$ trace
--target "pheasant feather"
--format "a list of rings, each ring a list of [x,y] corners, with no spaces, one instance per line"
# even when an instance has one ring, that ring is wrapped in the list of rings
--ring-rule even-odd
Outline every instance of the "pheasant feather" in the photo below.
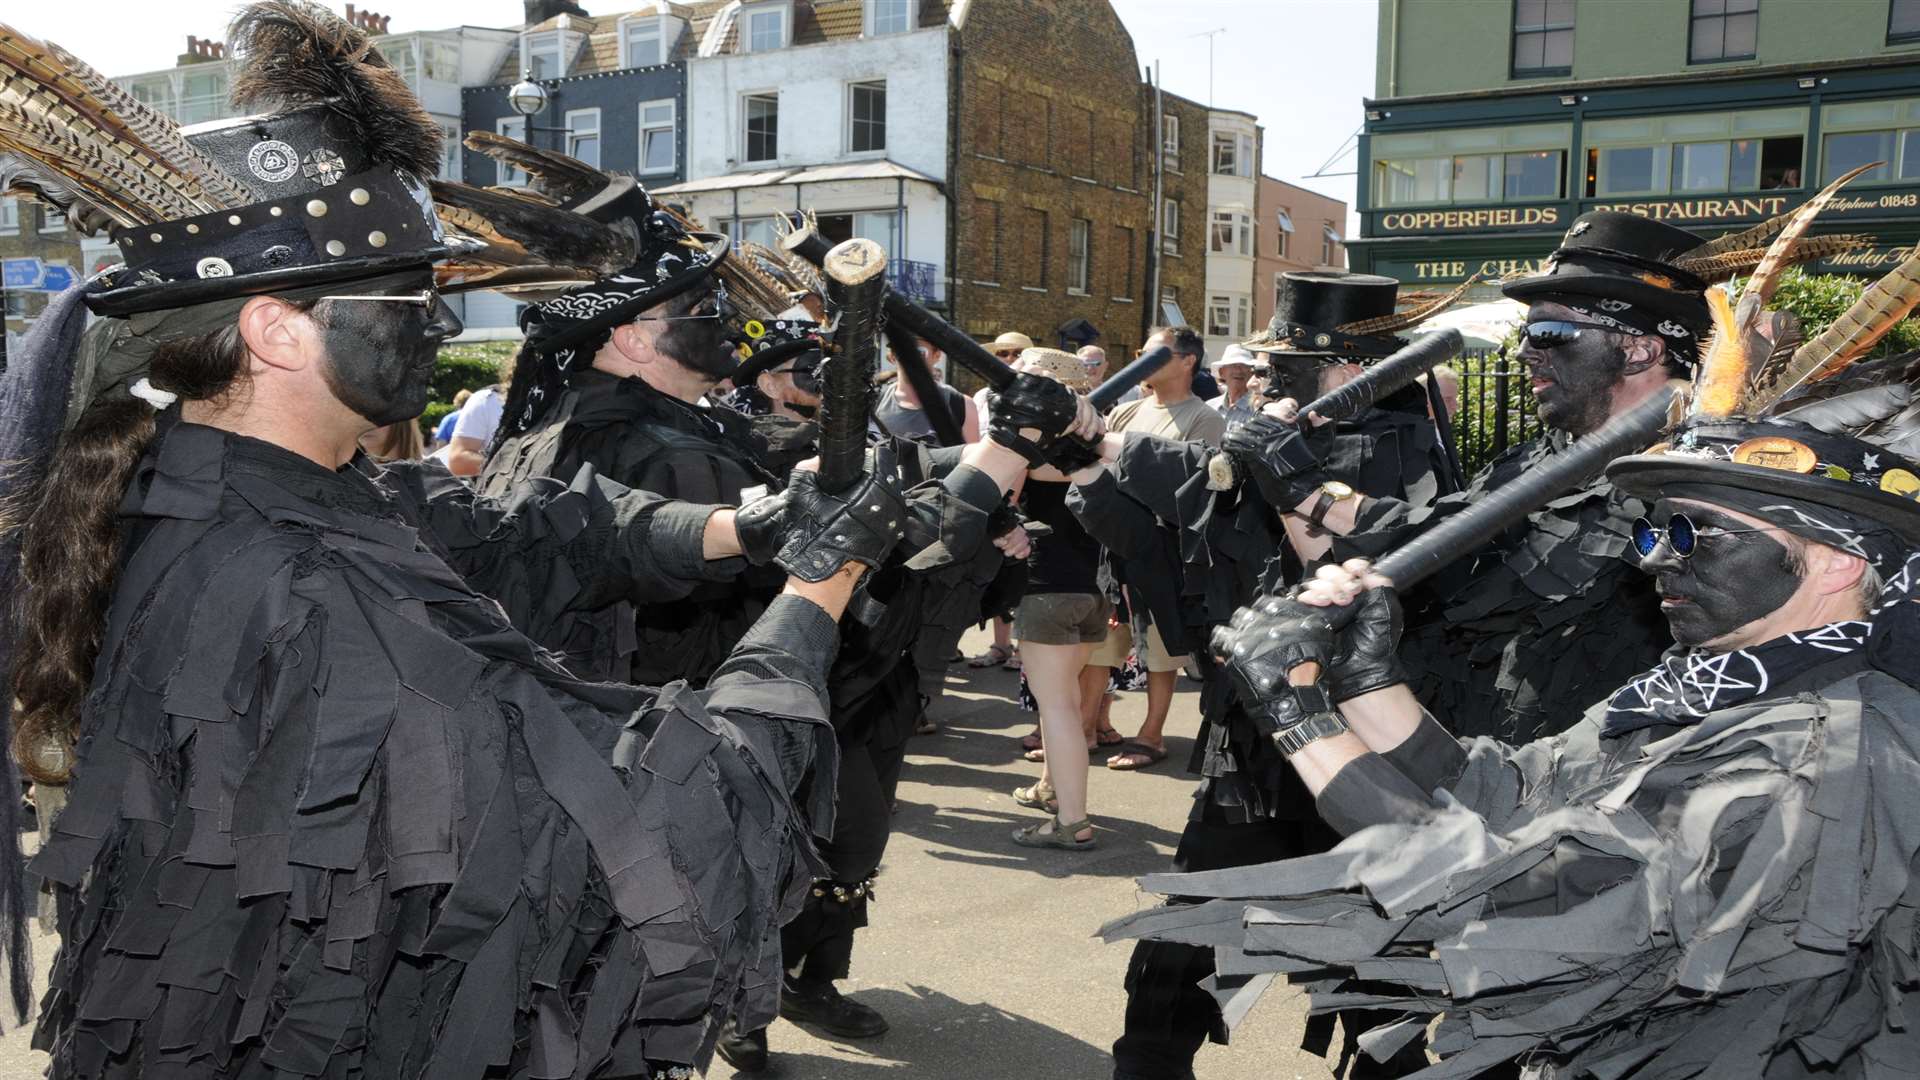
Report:
[[[1760,265],[1769,248],[1740,248],[1705,257],[1691,257],[1675,262],[1677,266],[1705,280],[1720,280],[1753,272]],[[1792,245],[1784,257],[1787,264],[1794,265],[1823,259],[1871,245],[1873,237],[1857,234],[1803,237]]]
[[[1920,305],[1920,246],[1898,265],[1864,291],[1860,297],[1826,329],[1798,349],[1788,361],[1755,377],[1753,398],[1766,403],[1778,401],[1805,385],[1833,377],[1866,354],[1888,331]]]
[[[497,163],[528,174],[536,191],[559,202],[584,198],[602,190],[609,183],[607,174],[575,158],[555,151],[543,150],[521,141],[491,132],[475,130],[468,133],[464,141],[465,146],[490,158]]]
[[[1335,328],[1338,333],[1356,336],[1389,334],[1418,325],[1453,304],[1481,278],[1477,273],[1450,292],[1401,312],[1340,325]]]

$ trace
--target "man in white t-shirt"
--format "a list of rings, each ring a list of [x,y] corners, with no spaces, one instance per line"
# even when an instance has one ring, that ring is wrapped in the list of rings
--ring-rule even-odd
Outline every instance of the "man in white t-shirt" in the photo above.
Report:
[[[460,476],[477,476],[485,464],[487,446],[498,428],[503,411],[504,395],[499,386],[489,386],[474,393],[460,412],[447,448],[445,461],[450,472]]]

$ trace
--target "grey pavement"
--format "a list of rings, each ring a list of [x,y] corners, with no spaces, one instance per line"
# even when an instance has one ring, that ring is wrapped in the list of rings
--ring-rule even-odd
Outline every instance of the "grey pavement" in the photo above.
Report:
[[[1007,834],[1040,816],[1011,803],[1009,790],[1032,781],[1040,767],[1020,760],[1019,738],[1031,729],[1032,717],[1016,707],[1017,674],[1001,670],[974,671],[957,664],[950,671],[940,734],[915,737],[898,799],[895,828],[868,928],[861,932],[846,993],[884,1012],[893,1029],[877,1039],[854,1042],[822,1037],[780,1020],[769,1031],[775,1063],[766,1075],[784,1080],[858,1080],[875,1077],[1103,1080],[1111,1075],[1109,1048],[1120,1030],[1124,1001],[1122,981],[1130,946],[1104,944],[1092,935],[1102,922],[1155,902],[1134,886],[1138,875],[1167,869],[1195,786],[1182,767],[1198,726],[1197,685],[1183,678],[1169,725],[1169,758],[1146,772],[1116,773],[1098,766],[1105,755],[1097,750],[1089,799],[1101,846],[1093,852],[1031,850],[1014,847]],[[1245,1020],[1230,1046],[1204,1046],[1195,1071],[1204,1080],[1326,1080],[1325,1062],[1298,1049],[1305,999],[1296,991],[1276,987]],[[0,1041],[0,1079],[39,1076],[46,1059],[27,1048],[25,1032],[9,1031]],[[1131,736],[1144,713],[1144,692],[1122,694],[1113,714],[1116,727]],[[969,656],[983,651],[989,639],[977,630],[962,645]],[[732,1078],[733,1070],[716,1060],[709,1077]],[[52,946],[42,939],[35,958],[43,968]]]

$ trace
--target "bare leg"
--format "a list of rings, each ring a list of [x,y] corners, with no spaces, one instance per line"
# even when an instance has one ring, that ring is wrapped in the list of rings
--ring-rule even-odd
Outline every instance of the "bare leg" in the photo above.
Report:
[[[1046,645],[1023,641],[1023,658],[1029,686],[1038,704],[1046,756],[1043,778],[1051,784],[1058,801],[1057,819],[1063,822],[1074,822],[1086,817],[1088,754],[1080,723],[1079,676],[1092,649],[1091,644]]]
[[[1102,705],[1111,674],[1111,668],[1087,665],[1080,672],[1079,685],[1082,719],[1082,729],[1090,745],[1096,742],[1097,734],[1101,727]]]
[[[1158,747],[1164,746],[1164,728],[1180,672],[1176,670],[1164,672],[1149,672],[1147,676],[1147,689],[1148,703],[1147,714],[1135,741]]]

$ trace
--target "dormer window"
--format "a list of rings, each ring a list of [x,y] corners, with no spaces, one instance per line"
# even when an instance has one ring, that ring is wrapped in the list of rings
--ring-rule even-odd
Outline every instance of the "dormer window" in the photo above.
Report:
[[[912,28],[912,10],[915,0],[865,0],[866,12],[866,36],[872,37],[909,32]]]
[[[633,16],[620,21],[621,66],[625,68],[647,67],[666,63],[677,41],[681,24],[678,20],[662,16]]]
[[[790,4],[781,2],[752,5],[741,9],[739,17],[741,52],[760,52],[780,49],[788,45]]]
[[[523,33],[521,40],[521,66],[527,77],[537,81],[559,78],[566,75],[571,58],[578,48],[582,35],[565,29]]]

